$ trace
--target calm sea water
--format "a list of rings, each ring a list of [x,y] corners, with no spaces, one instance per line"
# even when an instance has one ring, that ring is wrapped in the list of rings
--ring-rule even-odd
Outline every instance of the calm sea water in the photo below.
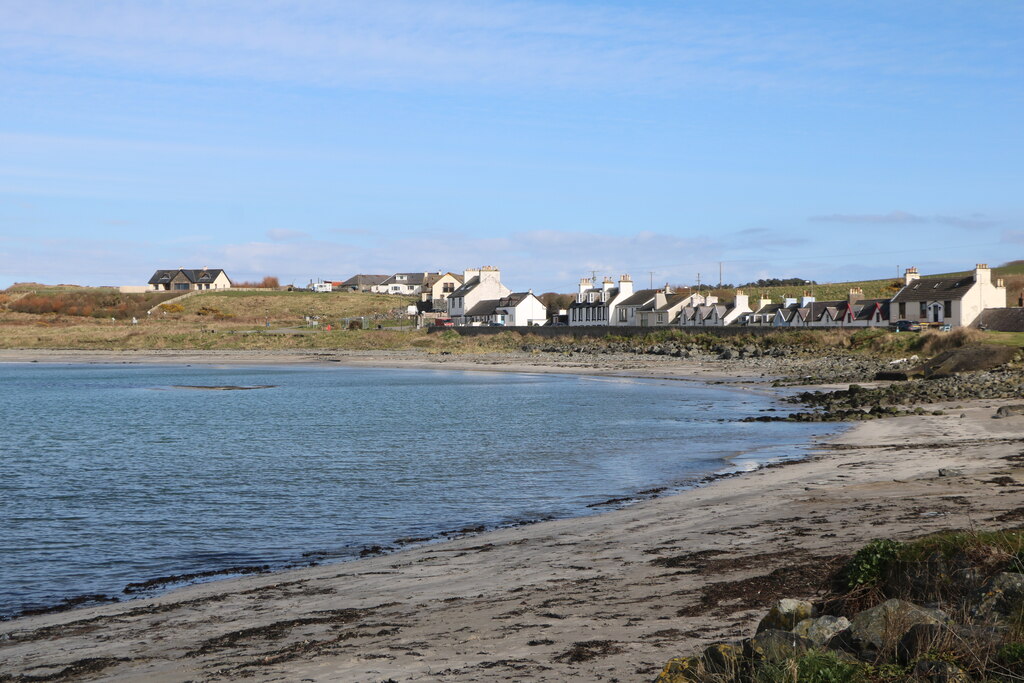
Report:
[[[86,594],[120,595],[126,584],[164,576],[262,564],[280,567],[304,561],[356,557],[362,548],[478,525],[492,526],[593,512],[588,505],[659,486],[683,486],[711,473],[801,455],[808,439],[829,429],[823,425],[735,422],[773,405],[771,399],[746,391],[713,389],[680,382],[527,374],[306,367],[220,367],[0,364],[0,516],[0,616]],[[250,391],[209,391],[179,388],[174,385],[275,385]]]

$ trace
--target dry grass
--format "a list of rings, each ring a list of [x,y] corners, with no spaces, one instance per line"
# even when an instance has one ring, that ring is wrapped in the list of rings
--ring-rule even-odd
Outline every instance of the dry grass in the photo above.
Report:
[[[318,316],[337,322],[345,318],[368,316],[386,317],[396,310],[403,311],[410,304],[416,302],[414,297],[345,292],[317,293],[307,292],[249,291],[228,291],[224,292],[205,292],[183,299],[180,303],[184,309],[184,317],[194,315],[203,309],[213,310],[244,323],[263,323],[269,318],[272,325],[294,325],[302,321],[305,316]]]

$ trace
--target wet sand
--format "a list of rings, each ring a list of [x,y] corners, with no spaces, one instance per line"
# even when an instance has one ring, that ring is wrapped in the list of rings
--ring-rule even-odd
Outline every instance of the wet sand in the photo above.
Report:
[[[226,580],[179,589],[164,596],[0,623],[0,675],[48,676],[65,672],[64,680],[212,681],[237,679],[343,681],[432,680],[651,680],[667,659],[713,641],[747,636],[775,597],[813,597],[842,556],[876,537],[905,538],[940,529],[1005,527],[1024,520],[1024,417],[992,420],[999,401],[979,401],[935,415],[868,421],[820,444],[811,459],[716,481],[705,487],[597,515],[499,530],[352,562]],[[673,362],[668,376],[724,379],[729,373]],[[617,373],[660,372],[661,367],[590,369]],[[961,476],[939,477],[940,467],[963,470]],[[383,363],[379,357],[349,362]]]

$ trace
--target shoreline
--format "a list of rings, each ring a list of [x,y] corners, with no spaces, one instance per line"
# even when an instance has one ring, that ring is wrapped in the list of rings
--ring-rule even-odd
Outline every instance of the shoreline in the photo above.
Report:
[[[708,484],[592,515],[537,522],[408,548],[387,555],[185,586],[156,597],[0,622],[0,673],[47,674],[88,659],[102,662],[103,677],[161,680],[206,679],[217,669],[262,680],[278,677],[336,680],[432,679],[470,680],[517,675],[545,681],[585,675],[597,680],[653,678],[666,660],[707,642],[744,635],[768,605],[769,598],[741,599],[738,605],[708,603],[708,588],[722,583],[772,585],[760,572],[828,558],[878,535],[904,536],[942,528],[949,517],[972,527],[982,513],[998,518],[1024,505],[1019,489],[975,479],[1015,468],[1023,418],[988,421],[998,401],[978,401],[954,415],[898,418],[856,425],[813,446],[807,458],[716,479]],[[939,467],[964,468],[964,477],[938,479]],[[923,452],[920,458],[889,462],[880,455]],[[917,511],[928,500],[942,508],[933,510]],[[595,652],[575,646],[604,642]]]

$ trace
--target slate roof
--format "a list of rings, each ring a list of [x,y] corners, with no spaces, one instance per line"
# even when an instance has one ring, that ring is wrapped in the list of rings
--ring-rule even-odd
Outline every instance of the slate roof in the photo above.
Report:
[[[682,302],[686,300],[691,295],[677,294],[666,295],[666,303],[662,306],[655,309],[657,311],[667,311],[677,306]]]
[[[947,300],[958,300],[963,298],[975,283],[974,275],[957,278],[923,278],[916,280],[905,286],[892,299],[892,303],[922,301]]]
[[[619,293],[619,288],[612,287],[608,292],[607,299],[603,301],[599,296],[597,300],[592,302],[588,301],[578,302],[574,301],[570,303],[569,308],[595,308],[607,306]]]
[[[209,283],[214,281],[223,271],[222,269],[175,269],[171,270],[157,270],[149,280],[149,284],[164,284],[169,283],[180,271],[192,283]]]
[[[463,297],[470,292],[481,282],[479,276],[474,276],[465,281],[464,283],[449,295],[449,298],[456,298]]]
[[[478,317],[489,316],[495,314],[499,299],[491,299],[487,300],[482,300],[478,302],[470,309],[464,312],[464,317]]]
[[[518,292],[499,299],[497,301],[496,307],[504,308],[509,307],[515,307],[527,298],[533,294],[529,292]]]
[[[654,289],[643,289],[636,292],[618,304],[620,306],[639,306],[645,303],[652,298],[653,298],[658,290]]]
[[[342,287],[359,287],[379,285],[390,277],[386,275],[364,274],[357,274],[340,283]]]
[[[876,309],[880,309],[882,320],[889,320],[889,299],[877,299],[875,300],[861,300],[855,304],[855,320],[873,320]]]
[[[423,272],[417,273],[397,273],[388,277],[380,284],[385,285],[400,283],[400,284],[417,286],[418,285],[423,285],[428,274]],[[404,279],[400,279],[400,276],[404,276]]]
[[[993,308],[985,309],[983,313],[980,317],[979,322],[984,324],[987,329],[1006,332],[1020,332],[1024,331],[1024,308],[1016,307],[1012,308]]]

